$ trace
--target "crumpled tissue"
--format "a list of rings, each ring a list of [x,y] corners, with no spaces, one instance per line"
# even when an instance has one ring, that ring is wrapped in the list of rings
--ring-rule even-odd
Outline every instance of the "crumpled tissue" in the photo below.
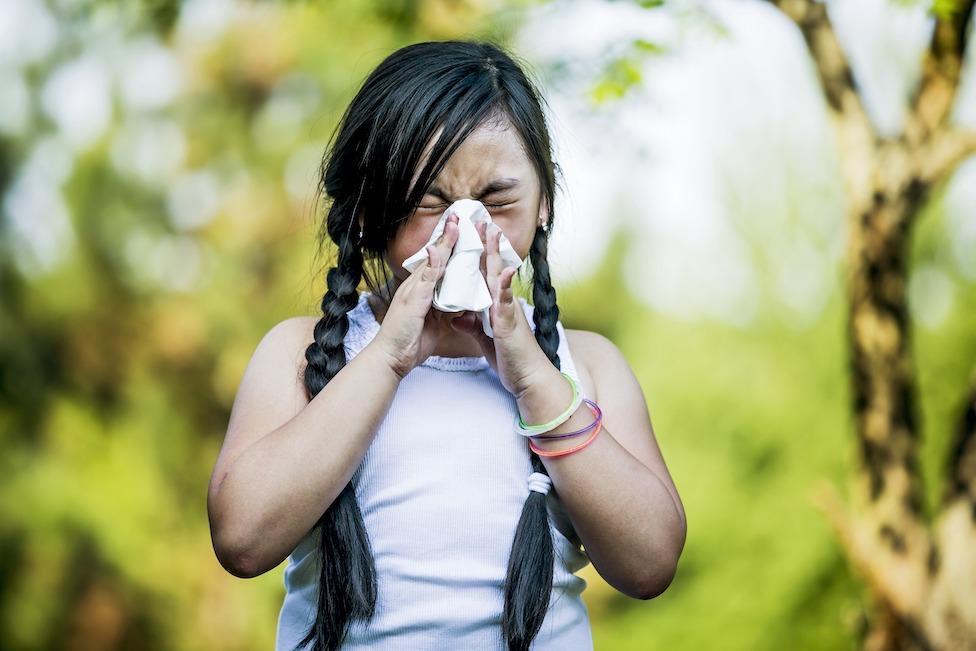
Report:
[[[448,217],[452,214],[458,215],[459,234],[443,275],[435,286],[432,303],[435,308],[445,312],[455,312],[467,310],[479,312],[481,316],[482,328],[486,335],[493,337],[490,321],[491,294],[480,268],[481,255],[486,249],[476,228],[478,222],[492,223],[490,213],[480,201],[469,199],[461,199],[451,204],[441,216],[426,245],[409,257],[402,264],[403,268],[411,272],[418,266],[425,263],[428,258],[426,246],[434,243],[443,232]],[[500,236],[499,251],[504,267],[521,267],[524,261],[520,258],[503,232]]]

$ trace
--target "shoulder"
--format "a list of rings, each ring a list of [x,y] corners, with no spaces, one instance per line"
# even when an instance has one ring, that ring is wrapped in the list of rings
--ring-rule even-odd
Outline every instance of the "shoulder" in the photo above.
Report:
[[[281,364],[286,372],[302,375],[307,362],[304,354],[308,348],[315,340],[315,328],[322,316],[299,315],[286,318],[276,324],[267,331],[258,346],[255,357],[264,357],[269,364]]]
[[[319,317],[304,315],[299,315],[286,318],[273,326],[264,337],[284,342],[289,341],[293,342],[297,339],[307,339],[311,342],[311,336]]]
[[[300,351],[303,356],[305,348],[314,341],[314,328],[319,319],[313,316],[292,316],[279,322],[269,329],[260,342],[258,348],[269,349],[277,353],[286,352],[295,353]]]
[[[600,394],[606,395],[621,389],[621,383],[631,379],[636,383],[629,362],[614,342],[602,334],[586,330],[564,328],[567,342],[584,386],[589,379],[594,399],[598,399]]]
[[[608,347],[616,348],[615,344],[605,336],[599,333],[587,330],[564,328],[567,338],[573,349],[573,353],[579,351],[581,355],[591,355],[594,351],[598,352],[603,351]]]
[[[264,385],[262,389],[268,391],[280,390],[281,386],[293,386],[295,391],[295,400],[299,402],[301,377],[305,364],[305,350],[314,340],[314,328],[318,318],[311,316],[292,316],[278,322],[265,333],[256,348],[249,366],[254,366],[251,381]]]

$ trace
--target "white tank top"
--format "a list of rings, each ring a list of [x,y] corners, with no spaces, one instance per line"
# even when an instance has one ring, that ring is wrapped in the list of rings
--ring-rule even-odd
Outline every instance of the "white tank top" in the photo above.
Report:
[[[528,494],[527,478],[533,472],[527,440],[512,430],[517,414],[515,401],[484,357],[430,357],[401,380],[390,406],[352,480],[374,554],[378,584],[376,615],[367,623],[353,619],[342,650],[505,650],[501,625],[507,567],[516,527]],[[553,488],[547,496],[555,547],[553,586],[549,609],[531,649],[561,651],[591,651],[593,647],[588,611],[581,597],[587,581],[573,574],[590,562]],[[276,651],[291,651],[313,621],[317,596],[319,531],[317,526],[297,544],[284,571],[285,595],[277,625]],[[361,292],[357,306],[349,312],[350,327],[345,340],[347,359],[351,360],[381,328],[366,300],[368,293]],[[557,323],[561,369],[579,381],[561,322]],[[533,332],[533,306],[518,296]]]

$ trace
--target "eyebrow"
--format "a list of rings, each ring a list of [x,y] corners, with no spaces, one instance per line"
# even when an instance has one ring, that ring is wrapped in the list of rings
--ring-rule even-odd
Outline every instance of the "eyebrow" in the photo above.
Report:
[[[486,184],[480,191],[475,194],[475,198],[479,200],[494,193],[512,189],[519,185],[520,180],[516,178],[500,178],[492,181]],[[441,188],[435,185],[431,185],[426,193],[438,197],[446,201],[452,201]]]

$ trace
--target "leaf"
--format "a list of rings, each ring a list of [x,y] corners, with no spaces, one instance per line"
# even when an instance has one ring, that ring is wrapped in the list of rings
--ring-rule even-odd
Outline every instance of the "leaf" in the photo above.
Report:
[[[636,38],[632,43],[634,48],[644,53],[659,54],[664,52],[664,48],[656,43],[643,38]]]

